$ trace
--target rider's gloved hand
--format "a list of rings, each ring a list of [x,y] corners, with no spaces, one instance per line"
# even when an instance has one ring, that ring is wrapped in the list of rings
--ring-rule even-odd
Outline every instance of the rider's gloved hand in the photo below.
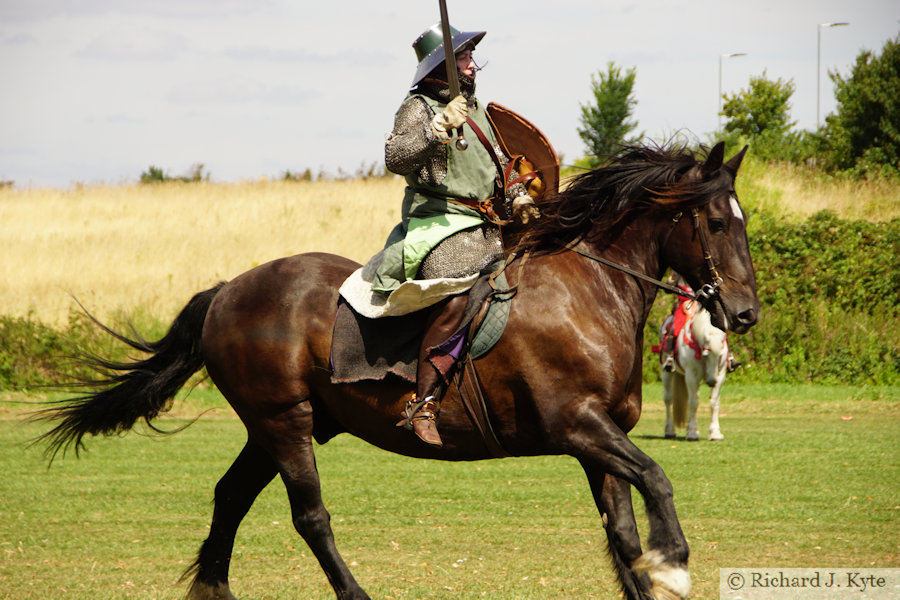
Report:
[[[468,107],[466,99],[462,95],[458,95],[447,104],[443,111],[435,115],[431,122],[431,126],[433,131],[437,137],[444,140],[449,139],[449,132],[454,129],[458,128],[465,123],[468,116]]]
[[[513,200],[512,207],[513,216],[516,221],[522,224],[526,224],[530,221],[541,217],[540,212],[530,195],[520,195]]]

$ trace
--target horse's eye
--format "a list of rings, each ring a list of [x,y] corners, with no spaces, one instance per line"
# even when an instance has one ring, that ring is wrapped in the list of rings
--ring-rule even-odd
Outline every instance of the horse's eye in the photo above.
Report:
[[[716,218],[712,218],[714,219],[709,219],[708,223],[709,229],[711,233],[720,233],[725,231],[726,224],[724,219]]]

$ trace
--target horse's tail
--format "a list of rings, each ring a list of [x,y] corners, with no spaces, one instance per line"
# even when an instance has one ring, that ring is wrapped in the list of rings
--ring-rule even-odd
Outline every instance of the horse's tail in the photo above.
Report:
[[[175,319],[164,337],[154,342],[145,341],[135,334],[136,341],[117,333],[95,320],[99,326],[119,340],[134,348],[151,355],[144,359],[120,363],[85,355],[79,360],[102,375],[100,379],[76,382],[72,387],[82,387],[91,390],[84,395],[56,402],[56,406],[40,411],[35,417],[40,420],[62,421],[37,439],[36,443],[47,442],[46,455],[52,460],[60,452],[74,446],[77,455],[83,447],[83,438],[87,435],[112,435],[130,430],[140,418],[149,424],[161,412],[167,410],[175,394],[203,364],[200,345],[203,325],[213,299],[224,284],[220,283],[211,289],[196,294]]]
[[[687,424],[688,404],[688,400],[687,387],[685,381],[684,375],[678,373],[674,373],[672,378],[673,412],[673,420],[676,427],[683,427]]]

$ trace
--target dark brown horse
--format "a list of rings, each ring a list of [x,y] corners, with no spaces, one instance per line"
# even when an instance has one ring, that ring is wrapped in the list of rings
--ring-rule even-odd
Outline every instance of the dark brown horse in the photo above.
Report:
[[[758,313],[755,278],[746,237],[746,218],[735,198],[734,182],[744,151],[725,163],[721,143],[702,161],[684,149],[633,148],[608,166],[583,174],[562,193],[542,204],[543,218],[520,235],[519,250],[531,253],[520,274],[505,336],[477,365],[491,422],[504,449],[515,456],[572,455],[582,464],[607,531],[610,552],[627,598],[683,598],[689,593],[688,548],[673,507],[673,489],[661,468],[626,437],[640,418],[643,328],[658,288],[633,272],[657,279],[672,267],[696,290],[707,284],[716,292],[712,309],[716,325],[742,334],[756,322]],[[126,431],[140,419],[149,420],[165,409],[176,391],[203,365],[248,429],[247,444],[215,489],[215,508],[209,536],[199,549],[189,599],[233,599],[228,584],[229,564],[237,527],[262,489],[278,474],[287,488],[294,526],[313,551],[339,599],[368,599],[336,549],[313,455],[313,440],[323,443],[344,431],[394,453],[450,461],[480,460],[493,457],[452,388],[443,402],[440,426],[445,445],[434,449],[395,424],[414,390],[401,380],[333,385],[329,357],[339,286],[358,265],[340,256],[305,254],[263,264],[231,281],[195,295],[159,342],[122,340],[150,354],[146,359],[128,364],[104,364],[110,376],[89,393],[48,410],[45,416],[62,421],[46,436],[51,454],[82,443],[84,436]],[[645,501],[650,527],[644,550],[638,536],[629,488],[635,486]],[[612,261],[633,271],[629,274],[602,261]]]

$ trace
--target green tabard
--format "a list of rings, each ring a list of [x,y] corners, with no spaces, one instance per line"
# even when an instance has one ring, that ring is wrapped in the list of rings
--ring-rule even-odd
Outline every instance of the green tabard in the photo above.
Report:
[[[498,173],[492,158],[473,132],[465,131],[470,141],[467,151],[459,151],[452,142],[444,145],[447,151],[447,174],[439,186],[430,186],[413,173],[406,176],[407,185],[402,206],[402,221],[392,231],[385,244],[383,261],[376,274],[373,286],[374,291],[389,293],[404,281],[414,279],[421,263],[433,247],[447,237],[462,230],[483,225],[485,221],[477,211],[440,198],[447,196],[482,200],[493,196]],[[473,120],[492,143],[496,141],[483,106],[478,102],[475,108],[469,110],[469,117]],[[446,105],[424,95],[417,95],[437,113],[442,112]],[[426,195],[429,191],[435,195]]]

